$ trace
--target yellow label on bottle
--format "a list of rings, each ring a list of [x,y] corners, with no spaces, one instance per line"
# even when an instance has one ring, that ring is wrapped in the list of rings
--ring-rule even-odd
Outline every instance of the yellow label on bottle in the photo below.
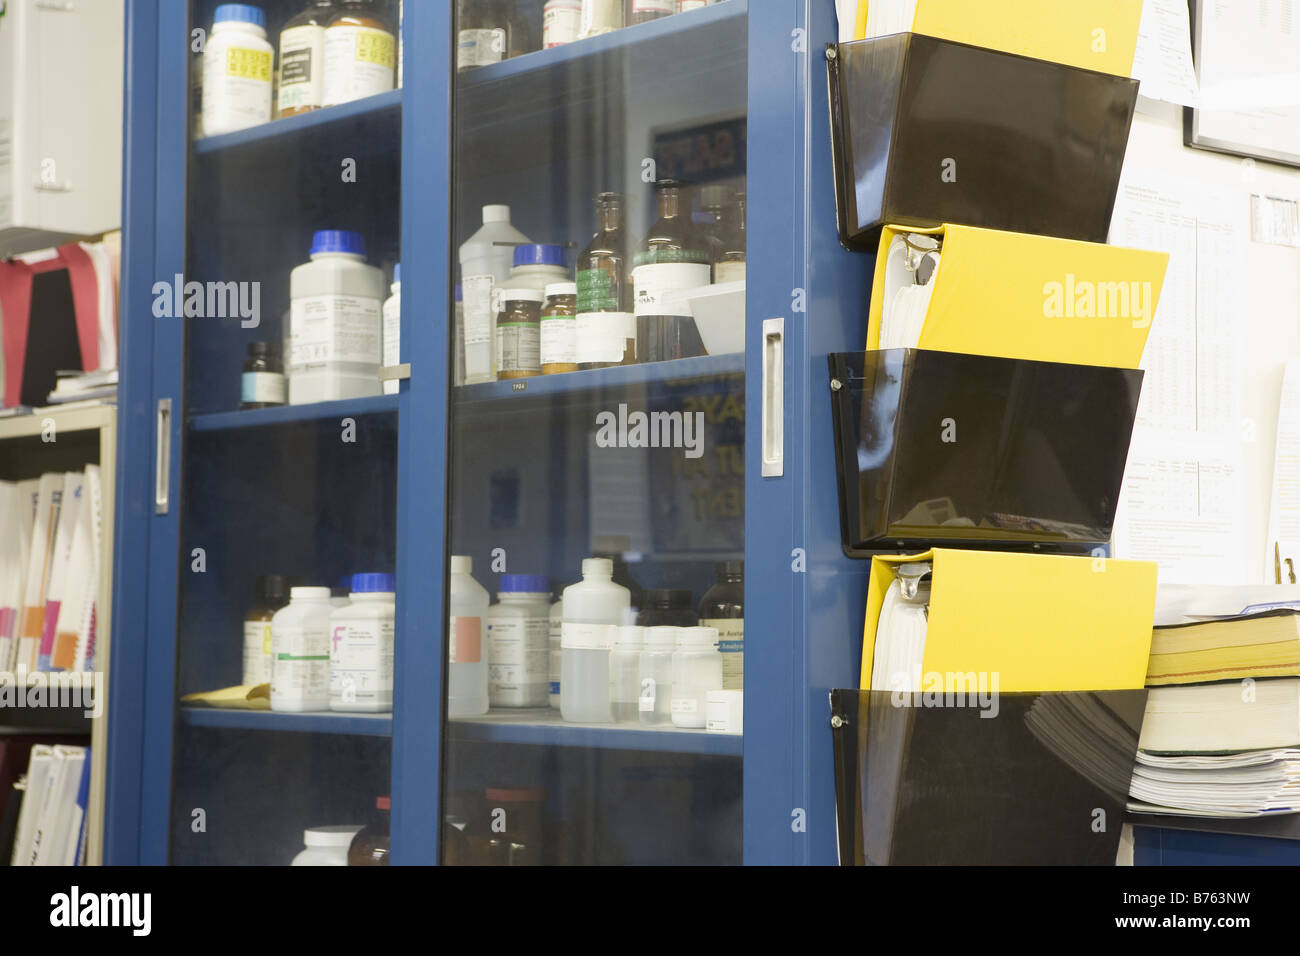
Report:
[[[226,50],[226,67],[225,72],[227,76],[266,82],[271,82],[272,53],[265,51],[245,48],[231,47]]]
[[[263,653],[270,656],[272,652],[272,627],[270,622],[266,622],[263,626]]]
[[[394,66],[395,58],[395,39],[393,35],[383,31],[362,28],[358,30],[355,49],[355,60],[363,62],[367,62],[390,68]]]

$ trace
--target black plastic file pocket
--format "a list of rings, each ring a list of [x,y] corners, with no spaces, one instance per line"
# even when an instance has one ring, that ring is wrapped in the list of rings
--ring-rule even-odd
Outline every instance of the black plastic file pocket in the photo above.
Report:
[[[830,694],[840,863],[844,865],[1114,865],[1146,696],[1146,690],[996,694],[975,688],[946,695],[834,689]]]
[[[1109,542],[1144,374],[1138,370],[1041,362],[915,349],[894,349],[828,355],[843,549],[852,558],[901,549],[964,546],[1081,554]]]
[[[837,218],[841,240],[850,247],[874,251],[883,222],[926,227],[951,223],[1105,243],[1138,92],[1137,80],[910,33],[829,45],[827,52]]]

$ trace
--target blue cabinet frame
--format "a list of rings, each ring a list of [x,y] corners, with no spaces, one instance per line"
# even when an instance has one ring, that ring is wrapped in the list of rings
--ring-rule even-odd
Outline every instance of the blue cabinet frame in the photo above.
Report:
[[[836,237],[823,49],[835,36],[834,0],[726,0],[731,15],[748,15],[749,276],[746,372],[746,493],[747,635],[743,842],[747,864],[834,863],[836,856],[828,691],[856,684],[867,564],[844,558],[840,547],[825,354],[859,348],[872,260],[841,248]],[[185,434],[184,323],[151,316],[152,284],[185,270],[187,160],[186,82],[190,49],[186,4],[162,0],[128,0],[127,16],[122,367],[113,659],[106,862],[160,864],[167,862],[171,790],[179,581],[187,565],[177,508]],[[427,639],[445,620],[446,505],[449,392],[445,329],[441,323],[412,322],[409,305],[402,317],[403,357],[413,368],[398,397],[398,661],[392,733],[393,862],[430,864],[438,859],[443,667],[441,644]],[[444,57],[410,57],[401,94],[404,303],[450,301],[451,80]],[[761,472],[763,318],[784,317],[784,476],[764,479]],[[409,50],[452,50],[451,23],[443,4],[407,3],[404,31]],[[158,401],[173,403],[166,430],[171,508],[160,515],[154,505]]]

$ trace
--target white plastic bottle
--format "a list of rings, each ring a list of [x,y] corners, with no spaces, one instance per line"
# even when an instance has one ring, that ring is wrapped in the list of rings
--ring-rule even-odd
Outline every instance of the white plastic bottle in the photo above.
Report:
[[[244,4],[221,4],[216,8],[213,27],[204,47],[203,60],[202,127],[204,135],[210,136],[242,129],[270,121],[272,105],[272,76],[274,48],[267,38],[265,15],[259,7]]]
[[[679,628],[668,626],[654,626],[645,628],[645,645],[640,654],[639,665],[639,678],[640,684],[638,706],[640,722],[647,725],[662,725],[671,723],[672,673],[672,658],[677,646]]]
[[[310,828],[304,831],[304,841],[305,849],[295,856],[290,866],[347,866],[347,851],[355,835],[364,827],[357,825],[341,825]]]
[[[639,715],[640,680],[639,675],[640,655],[645,646],[645,628],[633,625],[624,625],[619,627],[614,646],[610,655],[610,693],[613,716],[616,722],[637,722]]]
[[[354,574],[351,585],[351,600],[347,606],[332,609],[330,617],[330,710],[346,712],[388,712],[392,710],[395,618],[395,578],[393,574]]]
[[[272,619],[272,649],[273,657],[270,702],[272,711],[301,712],[329,710],[330,642],[330,587],[292,587],[290,593],[290,603],[276,612]]]
[[[722,656],[718,649],[718,633],[715,627],[689,627],[679,629],[677,647],[672,658],[672,682],[671,699],[672,721],[677,728],[702,729],[706,726],[708,692],[723,689]]]
[[[566,263],[564,246],[531,243],[514,247],[510,273],[506,284],[511,288],[528,288],[545,294],[546,287],[554,283],[573,281]]]
[[[630,606],[630,591],[612,581],[613,561],[601,558],[587,558],[582,563],[583,580],[566,588],[563,593],[561,684],[561,714],[566,721],[588,723],[609,722],[613,720],[609,692],[609,659],[616,632]]]
[[[560,709],[560,695],[562,660],[561,640],[562,636],[562,600],[556,600],[550,609],[549,620],[549,687],[548,702],[550,707]]]
[[[400,364],[400,326],[401,296],[400,263],[394,266],[393,279],[390,289],[390,296],[382,305],[382,365],[393,366]],[[398,394],[400,383],[396,380],[382,382],[384,394]]]
[[[291,349],[288,364],[290,405],[381,395],[378,371],[381,355],[381,305],[383,297],[383,276],[380,270],[365,263],[363,238],[356,232],[327,230],[315,232],[309,262],[292,269],[290,280],[291,319],[290,326]]]
[[[494,707],[546,707],[549,688],[549,580],[544,575],[504,574],[500,581],[499,603],[489,608],[487,630],[490,705]]]
[[[514,246],[529,243],[529,239],[510,224],[510,207],[505,205],[488,205],[483,207],[483,226],[459,247],[458,253],[461,270],[465,385],[496,381],[496,370],[494,364],[496,354],[495,331],[497,308],[493,295],[494,289],[504,286],[512,268]]]
[[[472,559],[468,556],[452,555],[450,559],[448,646],[448,717],[476,717],[489,711],[488,668],[484,644],[484,631],[490,603],[489,593],[472,576]]]

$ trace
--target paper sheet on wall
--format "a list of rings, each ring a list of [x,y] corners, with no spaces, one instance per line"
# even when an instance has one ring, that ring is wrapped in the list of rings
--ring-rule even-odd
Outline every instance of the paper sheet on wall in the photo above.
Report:
[[[1188,3],[1184,0],[1144,0],[1132,72],[1132,76],[1140,81],[1139,93],[1143,96],[1181,105],[1195,105],[1197,98],[1197,81],[1192,58]]]
[[[1300,156],[1300,3],[1295,0],[1201,0],[1196,67],[1200,86],[1199,109],[1196,119],[1196,136],[1235,148],[1286,157]]]
[[[1268,534],[1266,538],[1265,583],[1292,583],[1292,575],[1300,579],[1300,358],[1286,361],[1279,408]]]
[[[1117,557],[1158,561],[1161,583],[1243,583],[1244,541],[1243,456],[1241,440],[1243,351],[1239,297],[1245,277],[1242,239],[1229,195],[1207,194],[1204,185],[1125,173],[1117,199],[1110,239],[1113,244],[1167,251],[1171,257],[1142,364],[1146,373],[1114,531],[1114,552]]]

